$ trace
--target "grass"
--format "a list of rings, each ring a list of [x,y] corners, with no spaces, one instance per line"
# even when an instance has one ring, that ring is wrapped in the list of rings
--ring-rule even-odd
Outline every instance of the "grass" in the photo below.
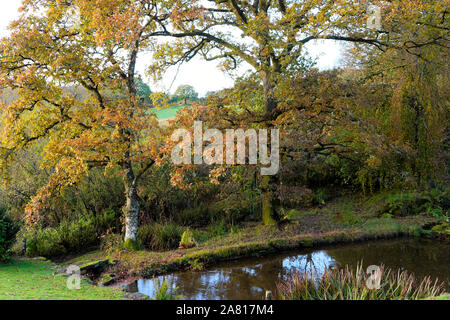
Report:
[[[175,117],[179,110],[187,106],[185,105],[175,105],[168,108],[160,109],[152,109],[152,111],[154,111],[156,115],[158,120],[165,120],[170,119]]]
[[[278,296],[284,300],[418,300],[433,297],[438,297],[445,293],[444,287],[444,283],[431,280],[428,276],[420,282],[415,279],[414,275],[407,272],[399,270],[395,272],[382,266],[378,273],[379,281],[373,280],[374,277],[364,271],[361,263],[355,270],[347,266],[341,269],[326,270],[320,280],[316,279],[314,272],[297,273],[286,280],[279,282],[277,285]]]
[[[445,294],[435,297],[430,297],[426,299],[428,300],[450,300],[450,295],[449,293],[445,293]]]
[[[155,296],[156,297],[151,300],[179,300],[183,297],[180,295],[176,295],[176,290],[177,292],[178,288],[173,288],[173,287],[172,283],[167,279],[162,280],[164,281],[160,281],[160,280],[156,278],[152,280],[156,289]]]
[[[69,290],[67,287],[67,277],[64,275],[53,275],[58,267],[49,261],[22,259],[24,260],[13,260],[8,264],[0,264],[0,300],[118,300],[125,299],[124,293],[119,290],[108,288],[102,288],[89,284],[88,280],[82,279],[80,290]]]

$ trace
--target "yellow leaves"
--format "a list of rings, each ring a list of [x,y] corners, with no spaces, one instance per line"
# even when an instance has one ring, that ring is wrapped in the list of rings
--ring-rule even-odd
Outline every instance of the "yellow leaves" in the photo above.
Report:
[[[79,7],[80,16],[83,17],[84,24],[81,29],[93,31],[95,41],[100,47],[112,42],[117,43],[122,42],[126,47],[130,47],[140,29],[140,17],[143,13],[143,7],[138,2],[125,0],[100,0],[90,1],[80,0],[75,3]]]
[[[146,2],[126,0],[75,0],[70,2],[59,0],[25,0],[23,9],[28,13],[11,25],[11,36],[0,43],[0,86],[10,87],[18,97],[14,102],[0,105],[0,124],[2,132],[0,139],[0,151],[12,149],[10,157],[1,159],[1,178],[17,152],[39,142],[44,144],[42,166],[55,171],[48,183],[31,200],[26,210],[29,224],[36,222],[40,212],[47,210],[47,201],[67,186],[76,183],[91,167],[100,166],[110,169],[130,161],[134,164],[145,163],[157,158],[160,163],[159,150],[167,133],[160,128],[154,116],[148,113],[148,106],[141,104],[130,85],[135,74],[130,74],[127,70],[133,70],[133,51],[138,50],[137,41],[145,50],[151,42],[141,38],[144,26],[147,33],[151,32],[156,23],[148,24],[148,12],[142,9]],[[167,104],[168,97],[161,95],[157,97],[162,105]]]
[[[55,172],[51,176],[48,182],[45,186],[38,190],[37,194],[32,198],[25,208],[25,219],[28,227],[31,227],[39,222],[40,214],[49,208],[49,200],[56,195],[60,195],[65,188],[78,182],[83,175],[87,173],[87,165],[80,159],[63,157],[55,168]]]
[[[163,92],[155,92],[150,95],[150,96],[154,106],[158,109],[168,108],[169,106],[168,104],[169,98],[168,94],[167,94]]]
[[[379,168],[382,164],[382,160],[372,155],[366,160],[366,162],[369,167],[370,168],[375,170]]]
[[[211,170],[209,176],[211,183],[218,185],[220,184],[219,178],[220,178],[226,174],[226,170],[227,170],[225,166],[220,166]]]

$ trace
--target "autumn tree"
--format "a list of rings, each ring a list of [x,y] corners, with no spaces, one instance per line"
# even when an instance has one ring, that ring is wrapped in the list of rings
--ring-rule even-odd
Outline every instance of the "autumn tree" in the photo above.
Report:
[[[197,99],[198,98],[198,94],[195,90],[193,86],[189,85],[180,85],[175,92],[174,95],[178,100],[180,100],[184,101],[185,106],[187,104],[187,100],[193,101]]]
[[[0,87],[12,89],[17,95],[17,99],[10,103],[1,105],[1,115],[3,128],[0,143],[0,168],[2,177],[7,179],[14,158],[20,155],[21,150],[28,149],[39,142],[44,143],[43,156],[43,166],[53,172],[47,183],[31,200],[26,208],[26,218],[29,225],[35,224],[48,208],[46,204],[66,187],[76,183],[93,167],[101,167],[107,169],[120,168],[126,194],[126,203],[123,208],[125,219],[125,242],[131,244],[136,240],[140,207],[138,191],[139,180],[146,171],[159,160],[158,143],[161,131],[154,116],[145,114],[145,105],[140,101],[136,70],[136,63],[140,52],[148,49],[155,26],[154,17],[168,14],[156,1],[107,0],[75,0],[71,1],[37,0],[24,0],[21,17],[10,25],[10,36],[2,40],[0,46]],[[82,88],[83,96],[75,94],[70,87]]]
[[[278,1],[257,0],[253,1],[223,0],[197,1],[179,1],[168,1],[172,6],[172,12],[170,16],[171,24],[164,20],[159,20],[160,27],[154,36],[174,37],[176,41],[158,45],[155,54],[156,59],[164,55],[165,59],[157,59],[150,71],[159,74],[169,66],[192,59],[195,55],[200,55],[207,60],[220,60],[223,69],[234,69],[243,61],[251,66],[259,75],[264,88],[264,110],[266,114],[276,113],[278,102],[274,93],[279,80],[291,72],[295,72],[303,52],[304,45],[314,40],[325,39],[373,45],[381,49],[396,47],[411,50],[431,42],[442,40],[441,34],[424,42],[416,42],[397,37],[396,31],[398,17],[402,18],[400,23],[407,23],[411,29],[428,22],[428,18],[422,19],[424,15],[432,14],[445,17],[446,7],[437,1],[373,1],[373,5],[378,5],[382,10],[383,25],[381,30],[371,29],[367,25],[371,14],[368,10],[369,2],[344,0],[333,1],[317,0],[291,1],[282,0]]]
[[[226,70],[233,70],[243,63],[251,67],[258,76],[263,89],[263,103],[260,109],[253,113],[253,123],[258,123],[262,126],[272,126],[282,112],[280,105],[283,100],[284,85],[290,82],[285,80],[296,75],[302,62],[303,48],[309,42],[320,39],[342,41],[349,43],[358,43],[384,51],[388,48],[410,51],[434,43],[444,43],[445,28],[425,39],[411,40],[397,28],[400,24],[411,30],[423,28],[433,16],[445,19],[447,8],[438,1],[409,0],[387,1],[377,0],[372,2],[347,0],[330,1],[326,0],[281,1],[256,0],[252,1],[230,0],[188,1],[170,1],[173,6],[171,15],[165,20],[160,20],[155,36],[170,37],[172,41],[155,46],[155,61],[149,71],[159,76],[170,66],[190,60],[195,56],[200,56],[208,61],[217,60],[221,62],[221,67]],[[380,6],[382,15],[376,17],[368,10],[370,4]],[[370,29],[367,21],[372,18],[380,21],[381,25]],[[263,182],[267,190],[270,183],[278,183],[275,177],[261,179],[270,181]],[[271,212],[276,206],[276,198],[273,202],[272,208],[263,208],[263,212]],[[437,28],[442,28],[442,22],[438,22]]]
[[[373,115],[382,115],[381,123],[385,123],[379,132],[388,138],[384,147],[386,150],[390,146],[397,146],[395,153],[403,157],[402,169],[403,175],[421,187],[430,186],[445,175],[445,156],[444,143],[448,129],[448,109],[446,105],[449,96],[448,85],[448,61],[449,57],[448,42],[450,31],[445,4],[441,8],[435,7],[435,11],[423,5],[405,15],[398,14],[398,6],[396,15],[391,15],[390,23],[387,27],[395,31],[391,46],[382,51],[378,50],[369,50],[356,46],[349,51],[350,65],[358,68],[357,72],[360,83],[377,87],[383,86],[388,91],[392,92],[389,107],[381,112],[374,112]],[[381,152],[376,152],[372,155],[381,166],[382,161]],[[403,51],[398,49],[403,42]],[[394,167],[391,161],[389,166]]]
[[[388,29],[376,30],[367,28],[366,1],[337,0],[271,1],[212,0],[204,1],[170,0],[25,0],[21,17],[11,25],[11,35],[0,43],[0,87],[13,89],[18,97],[14,102],[2,105],[1,174],[6,177],[13,159],[20,150],[27,149],[39,141],[44,141],[44,167],[55,168],[48,182],[29,203],[26,210],[28,223],[33,224],[46,209],[46,201],[67,186],[75,183],[92,167],[121,168],[127,199],[124,211],[126,226],[125,239],[132,242],[136,239],[139,209],[138,183],[143,174],[159,159],[159,137],[163,135],[154,118],[146,113],[137,91],[136,61],[143,50],[154,50],[154,63],[149,66],[149,72],[159,77],[169,66],[188,61],[198,54],[207,60],[221,60],[223,69],[232,69],[244,62],[252,67],[263,89],[262,104],[244,113],[251,116],[247,122],[256,126],[274,126],[283,109],[283,93],[292,75],[298,73],[305,44],[316,39],[331,39],[371,45],[383,50],[389,47],[410,51],[434,43],[442,43],[446,39],[440,22],[437,26],[439,31],[423,39],[409,39],[398,33],[398,24],[404,25],[412,31],[430,23],[428,16],[432,13],[445,19],[446,7],[438,1],[374,1],[378,6],[390,8],[384,16],[383,25]],[[74,94],[72,87],[82,87],[86,95]],[[162,42],[157,40],[166,36],[172,41]],[[270,201],[265,201],[271,211]]]

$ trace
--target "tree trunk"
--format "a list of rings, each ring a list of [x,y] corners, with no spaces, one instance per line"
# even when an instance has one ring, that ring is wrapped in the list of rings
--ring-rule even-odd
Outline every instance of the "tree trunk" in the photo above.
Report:
[[[263,176],[261,179],[262,203],[261,202],[262,210],[262,221],[264,225],[276,225],[278,218],[278,211],[280,207],[280,202],[277,197],[272,190],[275,184],[276,186],[277,176]]]
[[[276,224],[278,217],[277,211],[279,210],[280,202],[274,193],[271,189],[275,189],[278,182],[278,176],[265,176],[261,178],[262,184],[261,183],[262,196],[262,219],[264,225],[272,225]],[[264,71],[261,74],[264,90],[265,116],[268,121],[275,120],[274,117],[273,111],[277,108],[278,102],[274,96],[274,86],[270,72]]]
[[[139,222],[139,214],[140,206],[137,194],[137,190],[135,184],[129,188],[129,192],[127,192],[126,199],[126,205],[124,209],[126,225],[125,241],[130,240],[136,241],[137,237],[138,228]]]
[[[264,101],[265,105],[264,106],[266,115],[270,115],[276,108],[278,104],[278,103],[274,96],[274,87],[272,79],[270,72],[264,71],[261,72],[261,77],[263,82],[264,94]]]
[[[130,128],[121,131],[124,142],[128,147],[124,155],[124,164],[123,168],[125,172],[124,180],[126,197],[126,204],[123,208],[123,212],[125,217],[125,232],[124,247],[130,249],[138,249],[137,235],[138,233],[139,221],[140,205],[137,190],[137,178],[133,170],[130,153],[132,142],[132,133]],[[135,79],[135,71],[140,43],[141,32],[135,41],[134,46],[130,52],[130,62],[128,67],[127,82],[128,93],[135,99],[137,96],[137,91]],[[134,108],[131,108],[131,112],[129,114],[129,119],[133,119],[134,115]],[[130,103],[134,104],[133,99]]]
[[[137,192],[137,188],[135,176],[130,163],[126,170],[126,175],[124,179],[125,188],[126,196],[126,204],[123,208],[125,219],[125,247],[132,249],[137,249],[137,236],[139,224],[139,217],[140,207],[139,198]]]

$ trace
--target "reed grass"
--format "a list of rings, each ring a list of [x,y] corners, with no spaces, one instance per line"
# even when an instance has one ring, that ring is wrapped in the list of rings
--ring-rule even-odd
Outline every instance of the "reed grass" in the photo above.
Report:
[[[277,290],[278,298],[284,300],[415,300],[436,297],[445,293],[444,284],[437,279],[433,281],[430,277],[425,277],[422,281],[418,281],[414,274],[400,270],[396,271],[380,266],[380,282],[378,287],[371,290],[370,281],[370,275],[364,270],[360,262],[355,269],[347,265],[343,268],[339,269],[326,269],[322,277],[317,277],[313,270],[303,273],[297,272],[284,281],[280,281],[277,285]]]

